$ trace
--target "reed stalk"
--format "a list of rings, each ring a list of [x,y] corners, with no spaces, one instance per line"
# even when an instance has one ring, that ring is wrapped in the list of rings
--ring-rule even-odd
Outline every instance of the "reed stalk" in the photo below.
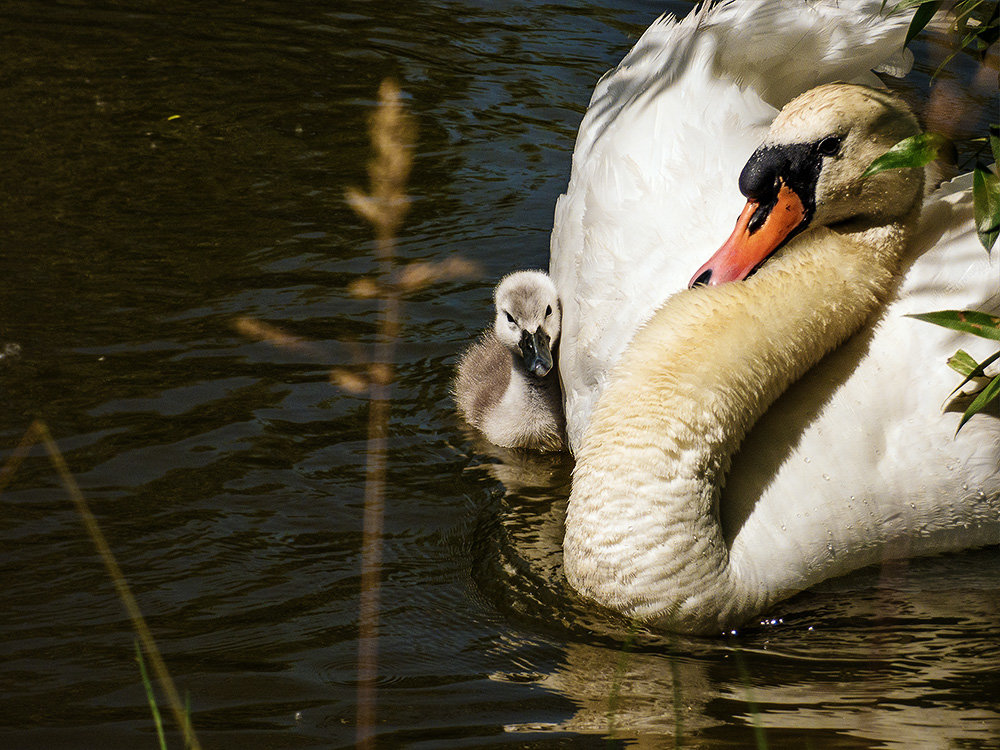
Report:
[[[358,748],[374,747],[376,715],[380,594],[388,438],[395,349],[399,331],[400,287],[396,283],[381,284],[379,323],[376,343],[369,371],[368,435],[361,558],[361,585],[359,609],[358,674],[356,738]],[[379,104],[371,121],[369,131],[375,154],[369,165],[370,193],[365,195],[356,189],[347,190],[346,198],[353,210],[374,227],[379,274],[384,279],[390,279],[395,262],[396,234],[409,207],[405,187],[412,163],[414,127],[400,100],[400,90],[394,82],[386,79],[379,89]]]
[[[118,563],[101,529],[46,424],[40,420],[35,420],[31,425],[6,465],[0,473],[0,493],[7,486],[32,447],[39,443],[43,445],[56,472],[74,504],[79,515],[106,568],[126,612],[165,695],[176,722],[183,735],[186,747],[197,750],[201,747],[179,694],[146,621]]]
[[[399,263],[396,256],[397,236],[410,204],[406,191],[415,139],[415,125],[402,104],[400,88],[388,78],[380,87],[378,105],[370,121],[369,132],[375,157],[367,165],[370,182],[368,194],[354,188],[346,190],[346,201],[359,217],[371,224],[374,230],[377,272],[374,278],[357,278],[347,289],[357,299],[379,299],[378,319],[375,346],[370,356],[353,346],[353,368],[332,367],[329,382],[349,393],[369,396],[361,556],[361,579],[358,624],[358,644],[356,746],[370,749],[374,744],[376,721],[381,574],[392,384],[395,378],[395,351],[400,332],[401,310],[405,295],[442,281],[480,275],[479,265],[454,255],[442,261]],[[234,328],[244,336],[301,353],[319,355],[318,347],[275,326],[243,316],[234,321]]]

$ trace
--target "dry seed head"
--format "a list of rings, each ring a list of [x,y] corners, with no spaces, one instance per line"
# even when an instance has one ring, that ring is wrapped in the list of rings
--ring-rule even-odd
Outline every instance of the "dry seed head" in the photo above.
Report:
[[[370,123],[370,133],[375,155],[368,168],[371,185],[371,195],[365,195],[354,188],[347,191],[347,201],[359,216],[373,224],[381,237],[388,237],[395,233],[401,223],[409,206],[409,200],[404,189],[412,164],[412,152],[416,130],[412,120],[401,105],[399,88],[393,81],[386,79],[379,89],[379,105]]]
[[[249,317],[241,316],[234,320],[233,325],[237,332],[249,338],[267,342],[275,346],[291,349],[300,349],[305,347],[306,343],[300,338],[286,332],[277,327]]]
[[[424,287],[435,281],[436,275],[435,263],[415,262],[407,265],[402,271],[399,278],[399,286],[404,291],[414,291]]]

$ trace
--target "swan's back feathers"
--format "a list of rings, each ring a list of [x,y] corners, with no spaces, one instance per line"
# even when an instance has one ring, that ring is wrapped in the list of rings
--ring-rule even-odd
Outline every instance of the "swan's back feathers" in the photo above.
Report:
[[[881,15],[882,0],[828,3],[764,0],[752,3],[728,2],[706,5],[680,21],[667,15],[654,23],[617,67],[599,81],[577,137],[569,187],[556,204],[549,270],[564,304],[560,365],[570,446],[576,448],[609,371],[637,329],[667,297],[681,288],[693,272],[725,239],[743,202],[736,184],[740,169],[762,138],[778,106],[819,83],[862,77],[880,63],[900,55],[910,14]],[[789,49],[800,56],[790,65]]]
[[[655,97],[670,87],[689,69],[706,64],[699,58],[699,44],[711,44],[710,73],[753,91],[776,110],[809,88],[832,81],[861,79],[872,83],[871,71],[876,69],[898,77],[909,73],[913,57],[903,46],[912,13],[890,13],[882,0],[856,0],[852,2],[791,4],[786,0],[767,0],[751,3],[731,1],[705,4],[680,21],[667,13],[649,26],[621,62],[598,81],[580,131],[573,156],[586,160],[594,143],[619,115],[643,97]]]
[[[705,21],[708,27],[719,36],[718,75],[733,78],[744,87],[753,88],[768,103],[779,108],[802,92],[819,85],[840,80],[877,83],[870,73],[874,69],[897,75],[905,75],[912,65],[912,55],[903,46],[912,13],[888,13],[891,5],[879,0],[835,3],[806,3],[790,8],[788,3],[730,3],[720,8]]]

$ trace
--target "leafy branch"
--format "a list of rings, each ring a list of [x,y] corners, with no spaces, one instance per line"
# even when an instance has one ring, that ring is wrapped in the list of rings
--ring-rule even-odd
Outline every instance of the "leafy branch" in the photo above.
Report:
[[[937,12],[944,8],[951,10],[951,29],[957,41],[954,48],[939,65],[931,78],[932,82],[959,52],[964,52],[982,62],[988,49],[1000,39],[1000,3],[995,0],[959,0],[948,4],[941,0],[899,0],[889,12],[902,12],[916,8],[907,31],[906,44],[922,33]],[[887,153],[872,163],[864,175],[869,176],[884,170],[907,167],[921,167],[941,156],[954,158],[955,148],[951,141],[940,133],[928,132],[903,140]],[[973,175],[973,190],[976,227],[981,244],[990,252],[1000,234],[1000,177],[977,160]],[[992,124],[985,138],[974,139],[981,144],[978,156],[985,152],[991,152],[994,164],[1000,162],[1000,126]]]
[[[941,63],[935,73],[935,77],[951,60],[959,50],[965,51],[981,57],[989,47],[1000,38],[1000,7],[995,0],[960,0],[953,5],[954,17],[954,30],[960,39],[959,47]],[[893,7],[893,12],[917,8],[907,32],[905,44],[909,43],[924,30],[933,17],[944,5],[943,0],[903,0]]]
[[[891,169],[921,167],[955,149],[951,140],[936,132],[924,132],[900,141],[887,152],[872,162],[863,175],[867,177]],[[977,232],[980,242],[989,253],[1000,235],[1000,179],[994,171],[978,164],[973,171],[974,214]],[[1000,162],[1000,128],[991,125],[988,138],[995,165]]]
[[[974,217],[979,240],[989,253],[1000,235],[1000,181],[996,173],[978,165],[973,174]],[[938,157],[944,149],[953,148],[949,139],[937,133],[921,133],[902,141],[872,163],[863,175],[868,176],[890,169],[921,167]],[[1000,317],[981,312],[948,310],[919,314],[909,316],[928,322],[988,339],[1000,340]],[[965,351],[960,350],[947,361],[950,366],[966,378],[953,392],[952,396],[974,379],[986,377],[986,369],[1000,358],[1000,351],[979,363]],[[958,426],[959,431],[973,415],[982,411],[992,402],[1000,397],[1000,373],[979,392],[967,408]],[[989,139],[995,163],[1000,163],[1000,134],[992,126]]]
[[[945,327],[981,337],[1000,341],[1000,317],[974,311],[957,311],[952,310],[910,315],[911,317]],[[1000,351],[979,362],[961,348],[948,361],[949,366],[964,376],[964,380],[949,395],[953,396],[974,379],[987,377],[986,370],[995,362],[1000,359]],[[990,379],[965,410],[956,432],[961,429],[972,416],[982,411],[992,402],[1000,397],[1000,372]]]
[[[1000,235],[1000,178],[995,170],[1000,160],[1000,125],[989,125],[987,137],[976,139],[981,145],[979,155],[988,150],[992,156],[994,164],[993,170],[978,161],[973,171],[974,220],[979,241],[990,254]],[[1000,39],[1000,4],[995,0],[959,0],[951,6],[953,17],[953,30],[958,40],[956,47],[941,63],[932,76],[933,81],[960,50],[982,60],[988,48]],[[954,157],[956,150],[952,141],[940,133],[924,132],[903,140],[871,164],[863,175],[867,177],[889,169],[922,167],[940,157]],[[948,365],[965,377],[951,395],[952,397],[973,380],[987,379],[985,386],[978,391],[961,418],[956,434],[970,419],[1000,397],[1000,374],[988,376],[986,370],[1000,359],[1000,350],[980,363],[961,348],[948,361]],[[977,311],[946,310],[909,316],[937,325],[981,337],[1000,341],[1000,317]],[[941,0],[902,0],[894,6],[893,11],[902,11],[917,7],[907,32],[906,44],[920,34],[944,4]]]

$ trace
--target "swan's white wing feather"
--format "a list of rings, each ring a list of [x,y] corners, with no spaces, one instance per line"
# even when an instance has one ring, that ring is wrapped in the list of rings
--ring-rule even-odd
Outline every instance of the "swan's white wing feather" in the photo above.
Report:
[[[912,13],[887,13],[889,5],[880,0],[853,0],[845,2],[801,2],[731,3],[720,6],[707,16],[705,25],[719,36],[718,75],[734,78],[745,87],[754,89],[762,98],[779,108],[799,94],[820,84],[841,80],[871,79],[871,71],[876,68],[905,75],[912,64],[912,55],[902,48]]]
[[[908,20],[907,16],[880,17],[881,0],[821,3],[763,0],[752,3],[727,2],[702,8],[681,21],[666,16],[652,24],[618,67],[600,79],[580,128],[567,193],[557,201],[549,267],[564,306],[560,364],[570,445],[576,448],[610,369],[637,329],[669,295],[683,288],[694,271],[726,238],[743,202],[737,188],[738,172],[761,139],[778,107],[808,88],[824,82],[856,78],[900,52]],[[799,56],[790,65],[789,49]]]

